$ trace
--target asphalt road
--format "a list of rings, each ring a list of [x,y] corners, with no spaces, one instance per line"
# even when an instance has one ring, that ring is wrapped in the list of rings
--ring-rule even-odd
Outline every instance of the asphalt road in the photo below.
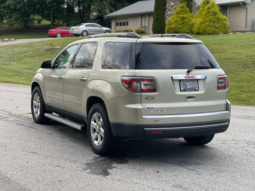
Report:
[[[63,191],[80,190],[162,190],[232,190],[245,190],[254,191],[255,189],[255,107],[232,106],[232,112],[231,125],[226,133],[218,134],[210,144],[198,147],[190,146],[181,139],[159,139],[155,140],[135,139],[122,141],[116,155],[105,157],[96,156],[91,150],[86,136],[78,131],[69,127],[52,121],[49,125],[39,125],[34,123],[30,113],[30,86],[25,86],[0,83],[0,191],[30,190],[35,191],[59,190]]]

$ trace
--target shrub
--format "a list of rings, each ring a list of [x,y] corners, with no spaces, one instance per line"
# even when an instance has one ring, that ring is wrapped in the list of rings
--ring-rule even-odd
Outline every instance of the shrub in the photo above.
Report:
[[[124,29],[124,32],[133,32],[133,30],[131,29]]]
[[[154,34],[161,34],[165,27],[165,12],[166,4],[166,0],[155,0],[153,16],[153,19],[152,30]]]
[[[217,5],[216,5],[214,1],[211,1],[209,4],[204,7],[203,8],[199,14],[199,16],[196,16],[197,20],[195,25],[193,29],[193,32],[197,34],[219,34],[221,33],[226,34],[231,32],[229,27],[229,23],[227,17],[223,15],[220,11],[220,7]]]
[[[194,27],[194,22],[192,13],[190,13],[188,8],[186,7],[186,3],[182,3],[180,4],[179,4],[170,20],[168,20],[166,29],[166,33],[192,33],[193,25]]]
[[[139,28],[135,30],[135,33],[140,34],[146,34],[146,30],[142,28]]]
[[[117,33],[118,32],[123,32],[123,30],[119,29],[117,30],[113,31]]]
[[[186,3],[187,8],[189,9],[190,13],[192,13],[192,11],[191,0],[182,0],[182,3]]]

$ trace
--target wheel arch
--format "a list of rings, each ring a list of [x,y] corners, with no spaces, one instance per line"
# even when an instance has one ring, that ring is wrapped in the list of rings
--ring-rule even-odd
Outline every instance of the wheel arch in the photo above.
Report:
[[[86,113],[88,118],[89,111],[93,105],[97,103],[101,103],[104,104],[104,105],[106,109],[107,112],[107,108],[105,103],[102,98],[95,96],[90,96],[87,100],[86,109]]]

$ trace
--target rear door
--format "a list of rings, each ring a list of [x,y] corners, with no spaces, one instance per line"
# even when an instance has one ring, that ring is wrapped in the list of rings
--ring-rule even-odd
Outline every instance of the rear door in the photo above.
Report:
[[[92,69],[95,54],[97,46],[97,42],[88,42],[81,45],[75,58],[73,64],[72,69],[68,70],[65,77],[64,88],[64,105],[67,112],[72,112],[68,115],[77,114],[80,116],[84,113],[86,108],[84,104],[86,102],[87,98],[87,87],[89,75]]]
[[[150,77],[155,79],[156,87],[156,92],[141,92],[141,101],[143,109],[143,113],[147,115],[185,114],[221,111],[226,111],[226,106],[227,90],[217,90],[218,76],[225,74],[219,67],[217,63],[211,54],[204,45],[200,43],[170,42],[139,43],[138,41],[136,49],[137,64],[140,68],[136,70],[136,76],[150,78]],[[187,74],[187,70],[197,65],[202,66],[210,66],[210,69],[193,69],[190,74]]]
[[[104,32],[101,26],[97,24],[93,24],[95,33],[96,34],[104,33]]]

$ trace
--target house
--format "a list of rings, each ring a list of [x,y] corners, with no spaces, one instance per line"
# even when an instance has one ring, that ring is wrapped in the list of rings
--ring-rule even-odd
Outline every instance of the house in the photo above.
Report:
[[[155,0],[146,0],[144,1],[140,1],[107,15],[106,17],[111,19],[111,27],[112,31],[122,29],[131,29],[134,31],[138,28],[144,28],[147,32],[147,34],[153,34],[152,29],[153,18],[154,6]],[[221,12],[228,17],[229,22],[231,31],[255,31],[255,0],[216,0],[216,4],[220,6]],[[192,10],[193,14],[196,14],[202,1],[203,0],[192,0]],[[181,2],[181,0],[166,0],[167,2],[166,9],[169,9],[169,5],[173,4],[175,10],[176,5],[171,2]],[[168,13],[173,14],[173,7],[170,7],[170,10],[166,10],[167,17],[169,17]]]
[[[220,6],[221,12],[223,15],[227,16],[230,24],[230,27],[231,31],[248,31],[250,32],[255,31],[255,0],[216,0],[216,4]],[[193,0],[192,8],[192,12],[195,14],[198,10],[200,5],[202,2],[202,0]],[[247,12],[247,17],[246,15]]]
[[[112,31],[118,30],[121,29],[131,29],[134,31],[138,28],[144,28],[147,32],[147,34],[152,34],[152,27],[153,17],[154,5],[155,1],[153,0],[149,0],[145,1],[140,1],[117,11],[107,15],[106,17],[111,19],[111,27]]]

